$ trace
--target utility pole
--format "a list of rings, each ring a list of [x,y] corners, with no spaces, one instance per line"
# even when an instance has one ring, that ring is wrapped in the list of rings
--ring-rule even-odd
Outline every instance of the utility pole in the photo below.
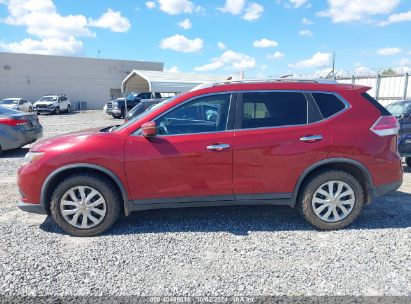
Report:
[[[100,58],[101,50],[98,50],[98,57],[96,58]]]
[[[332,71],[332,75],[335,80],[335,68],[336,54],[334,50],[333,53],[333,58]]]

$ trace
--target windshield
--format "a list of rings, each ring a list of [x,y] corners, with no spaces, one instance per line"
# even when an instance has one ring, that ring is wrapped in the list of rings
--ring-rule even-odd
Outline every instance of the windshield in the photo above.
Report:
[[[1,101],[0,104],[7,105],[13,104],[17,104],[18,100],[12,99],[5,99]]]
[[[395,116],[399,116],[405,113],[411,104],[411,103],[393,103],[395,104],[391,104],[386,107],[389,112]]]
[[[121,130],[132,124],[136,121],[143,118],[151,113],[157,109],[170,102],[177,98],[179,95],[172,97],[163,101],[159,103],[154,105],[142,113],[138,115],[122,125],[112,130],[113,131]]]
[[[46,96],[42,97],[39,101],[46,101],[50,102],[53,101],[57,101],[57,97],[53,96]]]

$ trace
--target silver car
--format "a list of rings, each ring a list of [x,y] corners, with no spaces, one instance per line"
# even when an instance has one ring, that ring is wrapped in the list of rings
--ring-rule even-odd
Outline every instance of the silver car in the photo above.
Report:
[[[37,115],[33,113],[26,113],[6,108],[0,106],[0,152],[7,150],[19,148],[36,141],[37,139],[41,137],[43,133],[43,129],[39,122]]]

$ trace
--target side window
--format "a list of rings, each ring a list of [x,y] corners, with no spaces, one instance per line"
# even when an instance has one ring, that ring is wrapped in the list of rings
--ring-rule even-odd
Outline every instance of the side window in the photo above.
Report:
[[[20,100],[19,103],[19,105],[25,105],[23,104],[27,101],[23,100]]]
[[[321,93],[311,93],[314,98],[324,118],[327,118],[331,116],[344,109],[345,105],[338,97],[333,94]]]
[[[156,120],[156,123],[158,127],[158,133],[161,135],[175,135],[180,134],[203,133],[222,131],[227,130],[228,115],[231,97],[231,94],[219,94],[214,96],[201,97],[187,103],[175,109]]]
[[[292,125],[301,125],[307,123],[307,101],[303,93],[293,92],[252,92],[252,93],[243,93],[243,107],[242,128],[250,128],[273,127]]]

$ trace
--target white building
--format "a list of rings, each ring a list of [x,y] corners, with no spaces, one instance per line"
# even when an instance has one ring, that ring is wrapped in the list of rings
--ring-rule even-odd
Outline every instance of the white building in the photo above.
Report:
[[[35,101],[46,94],[67,94],[74,105],[80,101],[86,101],[89,109],[100,109],[108,100],[122,96],[121,86],[124,79],[134,70],[140,70],[163,71],[164,63],[156,62],[135,61],[87,58],[40,55],[26,54],[4,53],[0,53],[0,100],[9,97],[19,97]]]

